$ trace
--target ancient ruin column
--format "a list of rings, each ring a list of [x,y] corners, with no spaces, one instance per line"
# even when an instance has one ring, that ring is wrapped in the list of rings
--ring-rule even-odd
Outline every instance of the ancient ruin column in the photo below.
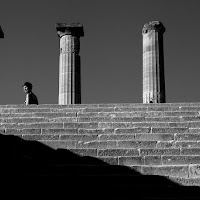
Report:
[[[164,62],[163,41],[163,34],[165,31],[165,29],[162,23],[158,21],[153,21],[144,25],[142,32],[143,36],[143,103],[165,103],[165,87],[164,66]]]
[[[80,104],[81,102],[81,92],[80,61],[79,51],[80,49],[80,36],[84,36],[83,27],[81,24],[77,23],[65,24],[67,23],[57,23],[56,26],[57,31],[58,35],[60,38],[60,48],[59,69],[59,104],[61,105],[74,104]]]
[[[4,34],[1,28],[1,25],[0,27],[0,38],[4,38]]]

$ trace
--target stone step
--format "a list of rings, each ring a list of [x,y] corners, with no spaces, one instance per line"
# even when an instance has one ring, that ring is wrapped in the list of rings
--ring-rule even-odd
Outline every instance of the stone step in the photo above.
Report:
[[[199,176],[198,178],[190,178],[176,177],[169,177],[169,179],[176,183],[181,184],[179,185],[190,186],[200,186],[200,180]]]
[[[108,118],[121,118],[134,118],[141,117],[139,118],[158,117],[185,117],[200,117],[199,112],[195,111],[151,111],[147,112],[145,111],[125,112],[75,112],[77,111],[71,112],[41,112],[36,112],[28,112],[28,109],[27,112],[17,112],[9,113],[3,112],[5,113],[0,113],[0,118],[4,119],[5,118],[28,117],[36,117],[54,118],[61,117],[71,117],[76,118],[74,117],[81,118]]]
[[[23,105],[1,105],[0,108],[0,113],[17,113],[32,112],[30,113],[37,112],[75,112],[125,112],[146,111],[200,111],[200,103],[177,103],[155,104],[134,104],[128,103],[130,104],[88,104],[60,105],[53,105],[49,104],[45,105],[31,105],[27,106]]]
[[[35,107],[42,108],[40,107],[47,108],[81,108],[88,107],[86,108],[93,107],[99,108],[104,107],[171,107],[179,107],[183,106],[188,107],[196,107],[200,106],[200,102],[179,102],[177,103],[158,103],[154,104],[154,103],[149,104],[137,103],[115,103],[97,104],[71,104],[67,105],[49,104],[30,105],[26,106],[25,104],[14,104],[0,105],[0,108],[20,108]]]
[[[67,129],[72,128],[76,128],[81,129],[79,128],[92,129],[114,129],[125,128],[129,129],[134,128],[181,128],[200,128],[200,121],[196,121],[176,122],[126,122],[66,122],[60,121],[62,122],[47,122],[27,123],[1,123],[0,125],[0,129],[28,129],[26,128],[33,129],[37,128],[44,129],[49,129],[54,128],[52,129],[61,128],[65,128]]]
[[[199,112],[197,111],[147,111],[139,111],[127,112],[123,111],[125,112],[79,112],[77,113],[77,117],[112,117],[110,118],[119,117],[163,117],[188,116],[199,116]]]
[[[101,137],[101,139],[111,137],[115,135],[131,135],[136,134],[135,136],[141,139],[142,139],[142,135],[145,136],[149,135],[149,137],[154,137],[158,136],[158,133],[162,137],[166,137],[167,140],[167,138],[176,134],[176,137],[183,141],[186,140],[198,140],[198,133],[200,133],[200,128],[194,128],[166,127],[160,127],[156,128],[148,127],[118,128],[112,129],[114,128],[96,128],[90,129],[78,127],[76,128],[50,128],[41,127],[37,128],[17,128],[19,129],[12,128],[0,129],[0,133],[4,134],[4,133],[8,134],[25,135],[33,134],[52,135],[76,135],[74,134],[83,135],[95,135]]]
[[[86,117],[82,116],[78,117],[71,116],[73,117],[66,116],[68,117],[53,116],[37,117],[0,117],[0,122],[1,124],[8,123],[32,123],[49,122],[53,122],[51,123],[58,122],[62,122],[66,123],[71,122],[81,122],[79,123],[86,122],[103,122],[107,123],[114,122],[114,123],[119,122],[148,122],[175,122],[199,122],[200,120],[200,116],[174,116],[162,117],[164,116],[158,117],[115,117],[114,114],[112,116],[100,117]]]
[[[34,118],[41,117],[48,118],[65,117],[77,117],[77,113],[75,112],[32,112],[34,113],[30,112],[26,112],[22,113],[0,113],[0,118],[4,119],[5,118],[23,118],[21,117],[27,118],[31,118],[29,117]],[[197,112],[196,114],[192,112],[191,115],[192,116],[197,116]]]
[[[154,175],[167,176],[178,178],[184,178],[182,183],[191,184],[192,182],[199,186],[200,146],[200,103],[170,103],[168,104],[106,104],[54,105],[32,105],[28,106],[22,105],[4,105],[0,106],[0,133],[4,135],[17,136],[12,142],[8,138],[6,146],[1,146],[2,152],[6,151],[13,158],[18,155],[20,159],[11,159],[14,164],[9,163],[5,164],[12,172],[13,166],[16,167],[9,176],[15,176],[17,172],[24,173],[28,176],[33,172],[39,176],[48,176],[48,174],[58,177],[65,176],[67,180],[71,179],[84,182],[83,180],[98,181],[102,182],[110,178],[120,187],[120,179],[123,183],[129,180],[132,182],[131,176],[127,176],[126,171],[119,173],[118,168],[111,168],[117,166],[129,166],[129,169],[134,169],[142,174],[147,174],[143,177]],[[51,147],[48,154],[51,161],[53,154],[56,157],[53,152],[55,149],[59,150],[61,149],[80,157],[79,159],[91,157],[103,162],[112,167],[104,167],[96,166],[88,164],[83,166],[56,162],[43,165],[41,164],[48,157],[42,149],[46,147]],[[42,157],[38,165],[33,163],[24,163],[22,158],[28,158],[29,162],[32,155],[35,158]],[[148,181],[143,178],[137,178],[133,179],[137,182],[134,187],[142,188]],[[65,161],[69,161],[69,155],[60,154]],[[19,138],[18,146],[14,146]],[[155,184],[159,187],[159,179]],[[20,157],[22,152],[24,152],[24,157]],[[133,185],[128,184],[130,190]],[[42,148],[37,146],[42,144]],[[150,188],[152,184],[147,184]],[[31,173],[30,166],[33,168]]]

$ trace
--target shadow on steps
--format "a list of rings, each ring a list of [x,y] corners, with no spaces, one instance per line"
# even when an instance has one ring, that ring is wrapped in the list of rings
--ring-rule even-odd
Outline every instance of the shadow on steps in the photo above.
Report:
[[[15,190],[15,194],[20,196],[24,194],[40,195],[44,195],[45,197],[55,195],[56,197],[64,195],[74,195],[74,199],[80,195],[81,197],[85,195],[89,198],[92,193],[105,199],[108,197],[131,197],[131,199],[190,199],[194,197],[200,196],[199,191],[199,187],[187,187],[181,186],[162,176],[150,175],[143,175],[131,168],[123,166],[110,165],[99,159],[87,156],[80,156],[66,149],[59,149],[55,150],[37,141],[27,141],[17,136],[11,135],[4,135],[0,134],[0,154],[1,159],[0,170],[0,179],[3,184],[2,191],[11,191]]]

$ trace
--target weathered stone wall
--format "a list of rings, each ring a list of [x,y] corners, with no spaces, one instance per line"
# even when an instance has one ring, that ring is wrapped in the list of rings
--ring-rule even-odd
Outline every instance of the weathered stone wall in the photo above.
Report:
[[[22,105],[0,106],[0,132],[7,135],[14,134],[26,140],[34,140],[39,141],[55,149],[60,148],[68,149],[80,155],[96,157],[110,164],[130,166],[143,174],[149,174],[169,176],[185,184],[199,184],[200,172],[200,103],[175,103],[173,104],[124,104],[70,105],[66,106],[52,105],[43,105],[26,107]]]

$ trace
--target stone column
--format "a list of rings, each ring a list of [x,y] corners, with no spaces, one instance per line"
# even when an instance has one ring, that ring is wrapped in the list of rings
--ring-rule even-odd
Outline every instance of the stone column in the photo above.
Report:
[[[84,36],[83,27],[80,23],[73,23],[69,24],[63,23],[58,23],[56,24],[56,28],[59,38],[60,36],[60,48],[59,69],[59,104],[61,105],[74,104],[81,104],[81,91],[80,60],[79,52],[80,48],[80,36]]]
[[[4,38],[4,34],[1,28],[1,25],[0,27],[0,38]]]
[[[158,21],[153,21],[144,25],[142,32],[143,38],[143,103],[165,103],[165,87],[164,66],[164,61],[163,40],[163,34],[165,31],[165,29],[162,23]]]

